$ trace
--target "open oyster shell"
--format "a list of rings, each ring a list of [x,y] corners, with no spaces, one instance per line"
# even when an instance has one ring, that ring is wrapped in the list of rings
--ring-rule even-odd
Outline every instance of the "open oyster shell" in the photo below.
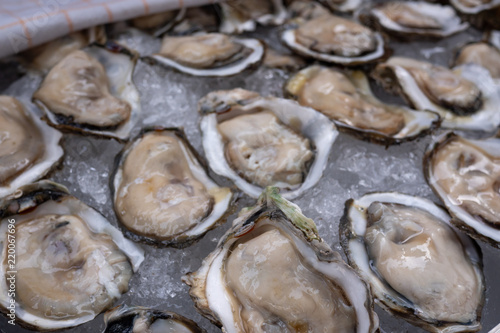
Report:
[[[61,60],[47,75],[40,87],[33,95],[34,102],[44,111],[48,123],[56,128],[124,140],[128,139],[131,131],[138,119],[140,112],[139,94],[131,79],[138,55],[120,45],[113,42],[107,42],[103,44],[94,44],[81,51],[74,51]],[[63,78],[68,81],[57,82]]]
[[[456,9],[458,13],[477,27],[482,29],[486,29],[490,28],[499,29],[500,25],[498,19],[500,12],[500,0],[450,0],[450,4]]]
[[[479,321],[484,300],[485,287],[480,249],[474,241],[452,227],[448,214],[429,200],[393,192],[367,194],[356,200],[351,199],[346,202],[345,212],[340,224],[341,243],[351,265],[370,286],[379,304],[387,311],[431,332],[469,332],[481,330]]]
[[[228,76],[237,74],[259,63],[262,59],[264,55],[264,47],[263,43],[256,39],[248,38],[240,38],[217,33],[202,33],[189,36],[165,36],[163,39],[162,47],[159,53],[151,55],[151,59],[163,65],[194,76]]]
[[[272,97],[262,97],[256,93],[237,88],[232,90],[211,92],[199,101],[199,111],[202,117],[200,123],[203,139],[203,147],[211,169],[216,173],[232,180],[236,186],[248,195],[257,198],[265,186],[273,184],[282,188],[284,198],[295,198],[318,182],[326,165],[331,147],[338,133],[334,125],[323,115],[313,109],[301,106],[293,101]]]
[[[143,251],[131,242],[125,239],[120,231],[114,227],[99,213],[71,195],[64,186],[48,181],[41,181],[20,188],[13,194],[0,201],[0,243],[2,254],[2,263],[0,267],[0,274],[3,278],[0,283],[0,310],[8,315],[10,302],[8,279],[11,271],[15,271],[16,289],[16,322],[28,328],[44,331],[73,327],[91,320],[101,312],[110,307],[128,288],[128,281],[144,259]],[[16,254],[14,263],[8,249],[13,234],[15,236]]]
[[[314,222],[302,214],[300,208],[279,196],[277,188],[268,187],[259,199],[255,207],[244,209],[233,223],[233,227],[222,237],[216,249],[206,257],[199,270],[184,277],[183,281],[191,287],[190,294],[199,312],[222,328],[225,333],[258,331],[301,332],[335,331],[376,332],[378,328],[378,316],[373,312],[371,296],[364,282],[343,261],[338,253],[331,250],[318,234]]]
[[[49,126],[37,116],[27,110],[17,99],[7,96],[0,96],[0,132],[2,136],[0,140],[0,199],[14,192],[17,188],[42,178],[54,168],[62,158],[64,152],[60,144],[62,134],[57,130]]]
[[[307,19],[297,18],[294,22],[284,29],[281,35],[282,41],[292,50],[302,56],[340,65],[353,66],[371,62],[381,58],[385,55],[384,40],[380,34],[372,31],[356,22],[342,17],[329,14],[324,14]]]
[[[401,94],[415,109],[432,111],[438,113],[443,119],[441,126],[445,128],[453,128],[457,129],[483,131],[487,132],[496,129],[500,123],[500,113],[496,111],[500,101],[500,86],[489,74],[487,70],[477,65],[469,64],[458,67],[452,70],[425,62],[403,57],[392,57],[388,60],[376,66],[371,75],[386,89]]]
[[[116,158],[114,174],[111,178],[111,190],[114,202],[114,209],[119,220],[126,229],[125,234],[132,239],[155,245],[181,247],[189,246],[211,229],[223,222],[232,202],[232,193],[228,188],[220,187],[209,177],[206,169],[181,129],[163,129],[157,128],[146,130],[127,145]]]
[[[173,312],[157,310],[144,307],[130,307],[125,305],[121,305],[106,312],[104,316],[104,320],[106,327],[103,333],[132,333],[137,332],[146,333],[204,333],[205,331],[198,326],[195,322]]]
[[[429,145],[424,160],[424,173],[428,183],[447,208],[449,212],[454,218],[452,222],[458,227],[474,237],[485,241],[496,247],[500,248],[500,196],[499,192],[500,172],[500,138],[494,138],[483,140],[473,140],[464,138],[452,133],[445,133]]]
[[[364,139],[384,144],[394,144],[413,139],[426,134],[439,126],[440,118],[436,113],[425,111],[418,111],[400,106],[384,104],[375,97],[371,91],[368,80],[362,71],[343,71],[315,65],[302,70],[289,79],[285,87],[285,93],[295,99],[302,105],[313,108],[324,114],[334,121],[338,128],[346,131]]]
[[[279,25],[283,23],[287,17],[287,13],[282,0],[256,0],[252,1],[242,0],[230,0],[219,4],[222,12],[222,23],[221,21],[220,31],[228,34],[241,33],[245,31],[254,31],[257,23],[264,25]]]
[[[406,37],[410,36],[419,37],[425,37],[444,38],[467,29],[469,25],[466,23],[462,23],[452,7],[438,4],[434,4],[422,1],[408,2],[410,1],[392,1],[377,5],[360,13],[360,20],[369,23],[373,19],[376,27],[386,32],[399,37]]]
[[[456,53],[453,66],[459,66],[469,64],[476,64],[488,70],[492,78],[496,80],[500,80],[500,50],[486,42],[476,42],[472,43],[469,43],[465,45]]]

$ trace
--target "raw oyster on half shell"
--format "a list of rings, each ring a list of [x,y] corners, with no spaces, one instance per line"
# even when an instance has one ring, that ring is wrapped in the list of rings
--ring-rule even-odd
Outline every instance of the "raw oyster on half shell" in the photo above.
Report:
[[[488,70],[490,74],[493,79],[500,79],[500,50],[493,46],[487,43],[481,42],[467,44],[458,51],[454,62],[454,66],[459,66],[469,64],[475,64],[480,66]]]
[[[380,305],[387,311],[431,332],[472,332],[480,330],[481,326],[479,321],[484,300],[485,287],[480,249],[474,241],[454,228],[450,223],[451,218],[444,210],[428,200],[394,192],[368,194],[356,200],[351,199],[346,202],[345,212],[340,225],[341,242],[350,264],[370,286]]]
[[[126,146],[116,160],[116,168],[111,185],[116,215],[122,224],[129,231],[125,233],[129,238],[157,245],[181,247],[187,246],[204,235],[209,230],[220,224],[231,203],[232,193],[228,188],[220,187],[208,176],[206,170],[199,161],[195,150],[191,147],[182,131],[178,129],[154,129],[146,131]]]
[[[326,165],[330,149],[338,133],[332,123],[324,116],[315,110],[301,106],[293,101],[272,97],[263,98],[257,93],[237,88],[227,91],[215,91],[202,98],[199,103],[199,111],[202,117],[200,124],[203,138],[204,151],[210,166],[214,172],[232,180],[236,186],[250,196],[257,198],[265,187],[271,185],[283,188],[284,196],[288,198],[297,196],[317,183]]]
[[[385,144],[398,143],[416,138],[430,131],[439,125],[440,117],[433,112],[413,110],[405,107],[385,104],[378,100],[372,93],[367,79],[362,71],[342,71],[316,65],[304,69],[293,76],[287,83],[285,87],[285,93],[295,99],[302,105],[313,108],[324,114],[334,121],[337,126],[362,138]]]
[[[338,253],[331,250],[318,234],[314,221],[303,215],[299,207],[281,197],[277,188],[268,187],[260,197],[255,207],[244,209],[233,223],[233,227],[222,237],[216,249],[206,257],[198,271],[189,274],[182,279],[191,287],[190,294],[199,312],[213,322],[221,326],[224,333],[237,333],[263,331],[268,332],[347,332],[369,333],[378,331],[378,317],[374,312],[370,293],[365,284],[353,270],[345,264]]]
[[[128,290],[129,280],[144,259],[143,251],[127,239],[99,213],[71,195],[64,186],[48,181],[41,181],[20,188],[13,194],[0,201],[0,244],[2,255],[0,270],[0,307],[3,312],[8,313],[11,302],[8,279],[15,270],[16,298],[16,322],[31,329],[44,331],[73,327],[89,321],[103,311],[111,307],[115,300]],[[16,250],[14,263],[9,252],[13,227],[15,228],[15,238]]]

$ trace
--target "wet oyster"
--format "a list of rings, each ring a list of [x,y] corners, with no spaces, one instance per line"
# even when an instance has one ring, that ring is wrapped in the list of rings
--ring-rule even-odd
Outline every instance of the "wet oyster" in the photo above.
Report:
[[[431,332],[470,332],[480,330],[481,326],[479,322],[485,291],[481,252],[476,243],[450,225],[450,218],[445,211],[428,200],[398,193],[370,193],[357,200],[347,200],[345,212],[340,225],[341,243],[351,264],[364,280],[371,284],[371,289],[382,307],[393,314],[400,315],[404,319]]]
[[[237,38],[217,33],[211,33],[188,36],[164,36],[161,49],[159,53],[152,56],[153,59],[166,66],[172,67],[180,71],[197,76],[226,76],[236,74],[260,62],[264,54],[264,47],[262,43],[255,39],[249,39]]]
[[[47,125],[36,116],[27,111],[24,107],[17,99],[7,96],[0,96],[0,198],[5,196],[13,192],[19,187],[35,181],[46,175],[61,159],[64,152],[60,145],[61,133]]]
[[[386,62],[378,65],[372,73],[373,77],[388,90],[402,94],[416,110],[427,110],[439,113],[443,119],[442,127],[487,131],[494,130],[500,123],[500,115],[497,111],[496,106],[500,101],[500,85],[495,83],[485,68],[475,65],[468,65],[452,70],[425,62],[403,57],[392,57]]]
[[[225,91],[215,91],[202,98],[199,103],[199,111],[202,116],[200,125],[203,137],[203,145],[209,165],[215,173],[230,178],[236,186],[250,196],[257,198],[265,186],[272,185],[286,189],[283,195],[288,198],[297,196],[317,183],[326,165],[330,149],[338,133],[332,123],[324,116],[310,108],[303,107],[292,101],[272,97],[264,98],[256,93],[241,89]]]
[[[496,48],[487,43],[479,42],[477,43],[472,43],[468,44],[461,48],[457,54],[454,62],[454,66],[458,66],[466,64],[476,64],[488,70],[492,78],[496,79],[500,79],[500,51]]]
[[[363,21],[374,19],[377,27],[393,35],[405,37],[412,36],[435,37],[439,38],[446,37],[464,30],[468,27],[468,23],[462,23],[460,19],[456,14],[452,7],[420,1],[415,2],[401,1],[393,1],[374,6],[366,15],[360,15]]]
[[[134,18],[131,21],[132,26],[139,29],[151,32],[155,36],[159,36],[168,31],[176,24],[180,22],[184,17],[187,9],[184,8],[180,10],[174,10],[157,13]]]
[[[270,68],[276,68],[289,71],[295,71],[305,66],[305,61],[301,58],[297,56],[286,54],[281,53],[273,49],[266,45],[266,51],[265,56],[263,61],[263,65]]]
[[[73,51],[61,60],[47,75],[39,88],[33,95],[34,101],[44,110],[50,123],[56,127],[120,139],[126,139],[137,119],[140,111],[139,94],[132,82],[132,74],[137,56],[119,45],[108,41],[105,45],[94,45],[84,50]]]
[[[321,15],[308,20],[298,19],[296,26],[285,30],[281,37],[285,44],[300,55],[332,63],[347,65],[357,65],[373,61],[380,58],[384,55],[384,43],[381,35],[353,21],[338,16],[330,15]]]
[[[2,249],[2,261],[0,272],[4,282],[0,284],[0,306],[3,312],[8,313],[11,300],[9,296],[8,278],[15,270],[16,296],[16,322],[32,329],[43,330],[53,330],[76,326],[91,320],[101,312],[110,307],[128,288],[129,279],[144,259],[143,251],[128,240],[99,213],[69,194],[66,187],[46,180],[19,188],[15,194],[7,197],[0,202],[0,245]],[[14,263],[8,253],[12,225],[15,225],[16,258]]]
[[[201,329],[195,322],[191,320],[172,312],[156,310],[143,307],[129,307],[125,305],[121,305],[106,312],[104,316],[106,327],[103,333],[202,333],[206,331]]]
[[[225,333],[258,331],[275,332],[375,332],[378,328],[378,318],[373,311],[371,296],[365,284],[319,236],[313,221],[302,214],[299,207],[281,197],[277,189],[270,187],[265,190],[254,207],[243,210],[233,223],[233,227],[222,237],[217,248],[204,260],[199,270],[184,277],[183,281],[191,287],[190,294],[199,312],[215,323],[222,326]]]
[[[452,133],[448,133],[437,139],[435,143],[430,145],[424,160],[424,167],[425,175],[430,186],[446,206],[451,215],[455,218],[452,222],[473,236],[487,241],[496,247],[500,247],[500,191],[500,139],[496,138],[484,140],[468,140]]]
[[[181,247],[188,246],[218,224],[229,208],[232,195],[230,189],[220,187],[210,179],[198,159],[194,150],[187,141],[183,132],[177,129],[165,130],[156,129],[146,131],[126,146],[117,159],[116,169],[112,185],[115,212],[121,223],[130,231],[126,236],[151,244]]]
[[[222,22],[220,27],[220,31],[227,34],[240,33],[247,31],[254,31],[257,23],[264,25],[278,25],[283,23],[287,16],[287,12],[281,0],[255,0],[251,1],[241,0],[230,0],[219,4],[222,11]]]
[[[366,139],[386,144],[397,143],[415,138],[428,132],[439,125],[439,115],[428,111],[421,112],[398,106],[385,104],[376,99],[370,89],[368,80],[362,71],[341,71],[334,69],[315,65],[302,70],[292,77],[285,86],[285,92],[301,104],[318,110],[333,120],[338,127]]]
[[[500,24],[498,20],[500,12],[500,0],[450,0],[450,4],[465,18],[478,28],[489,28],[500,29]]]
[[[172,33],[178,35],[187,35],[192,34],[198,32],[215,32],[219,30],[220,21],[219,17],[220,13],[215,6],[211,5],[207,5],[205,6],[188,8],[182,20],[172,29]]]

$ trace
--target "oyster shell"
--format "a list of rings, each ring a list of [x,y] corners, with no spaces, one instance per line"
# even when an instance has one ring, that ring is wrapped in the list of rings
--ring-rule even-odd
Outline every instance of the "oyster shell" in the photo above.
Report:
[[[128,288],[128,281],[144,259],[143,251],[128,240],[99,213],[69,194],[64,186],[48,181],[40,182],[20,187],[16,193],[0,201],[0,239],[2,255],[0,274],[3,278],[0,284],[0,309],[8,314],[10,305],[9,288],[7,278],[15,271],[16,290],[15,295],[17,323],[29,328],[39,330],[53,330],[76,326],[91,320],[101,312],[110,307]],[[15,225],[16,254],[15,263],[8,259],[8,248],[11,225]]]
[[[173,27],[183,19],[186,12],[186,8],[183,8],[179,10],[174,10],[157,13],[143,16],[137,17],[131,20],[131,25],[136,28],[150,32],[155,36],[159,36],[173,28]]]
[[[264,47],[262,43],[256,39],[240,38],[233,37],[217,33],[211,33],[207,34],[200,34],[189,36],[164,36],[160,53],[152,55],[153,59],[161,64],[195,76],[227,76],[236,74],[258,63],[262,60],[264,53]]]
[[[190,294],[199,312],[222,328],[225,333],[263,331],[276,332],[375,332],[378,328],[378,318],[373,311],[371,296],[365,284],[319,236],[313,221],[302,214],[300,208],[279,196],[277,188],[268,187],[259,199],[256,206],[242,211],[230,230],[222,237],[216,249],[206,257],[199,270],[184,277],[183,281],[191,287]]]
[[[447,208],[450,213],[454,218],[452,222],[459,228],[467,232],[472,236],[486,241],[497,247],[500,247],[500,195],[499,191],[500,181],[500,138],[481,140],[469,140],[452,133],[445,133],[429,146],[424,159],[424,173],[428,183]]]
[[[298,196],[318,182],[326,165],[331,147],[338,134],[334,126],[326,117],[310,108],[303,107],[292,101],[271,97],[264,98],[256,93],[237,88],[232,90],[211,92],[199,101],[199,111],[202,116],[200,124],[203,138],[203,147],[210,166],[214,172],[232,180],[236,186],[248,195],[257,198],[266,185],[275,185],[284,188],[284,197],[291,198]]]
[[[398,193],[370,193],[357,200],[348,199],[340,227],[341,243],[351,265],[371,287],[372,291],[382,307],[387,311],[431,332],[465,332],[478,331],[481,327],[479,322],[485,291],[481,252],[476,243],[471,239],[453,228],[450,223],[450,218],[445,211],[428,200]]]
[[[430,131],[439,125],[440,117],[432,112],[411,110],[409,108],[385,104],[379,101],[371,92],[367,78],[362,71],[341,71],[334,69],[315,65],[304,69],[293,76],[287,83],[284,91],[302,105],[314,108],[332,119],[339,128],[345,130],[363,138],[384,144],[397,143],[408,140],[414,139]]]
[[[411,36],[432,37],[441,38],[446,37],[467,29],[469,25],[466,23],[462,23],[452,7],[420,1],[413,2],[403,1],[392,1],[376,5],[366,14],[368,18],[361,14],[361,20],[365,21],[370,19],[374,19],[377,27],[393,35],[405,37]]]
[[[403,57],[391,57],[387,62],[377,65],[371,75],[386,89],[403,95],[416,110],[427,110],[436,112],[443,118],[442,127],[469,130],[490,131],[496,128],[500,123],[500,115],[496,107],[500,102],[500,85],[493,80],[487,70],[479,66],[471,65],[462,66],[452,70],[425,62]]]
[[[209,176],[197,157],[195,150],[189,144],[181,129],[155,129],[145,131],[126,146],[116,160],[116,168],[111,186],[111,190],[114,200],[114,207],[117,217],[127,230],[126,234],[129,238],[157,245],[181,247],[187,246],[201,237],[209,230],[220,224],[231,204],[232,192],[227,188],[219,187]]]
[[[224,33],[231,34],[235,33],[239,34],[245,31],[254,31],[257,23],[264,25],[279,25],[283,23],[287,17],[287,12],[283,4],[282,0],[255,0],[251,1],[241,0],[230,0],[225,2],[221,2],[219,5],[222,11],[222,22],[219,30]]]
[[[74,51],[61,60],[47,75],[39,88],[33,95],[33,101],[45,111],[47,120],[53,127],[119,139],[127,139],[133,126],[136,122],[140,111],[139,94],[132,81],[132,75],[137,56],[121,46],[112,42],[108,42],[103,45],[94,44],[86,49]]]
[[[490,28],[499,29],[500,25],[498,18],[500,11],[500,0],[450,0],[450,4],[456,9],[458,13],[477,27],[482,29],[486,29]]]
[[[62,158],[64,152],[60,144],[62,134],[58,131],[50,127],[37,117],[28,112],[24,106],[15,98],[7,96],[0,96],[0,198],[4,197],[13,192],[19,187],[38,180],[47,174]]]
[[[351,20],[337,16],[324,14],[307,20],[301,19],[296,19],[296,24],[284,30],[281,36],[283,42],[295,52],[303,56],[316,59],[327,62],[350,66],[357,65],[374,61],[384,56],[385,52],[383,39],[380,34]]]
[[[496,79],[500,79],[500,50],[491,45],[487,43],[481,42],[467,44],[458,51],[454,61],[454,66],[458,66],[468,64],[476,64],[488,70],[492,78]]]
[[[204,333],[205,331],[198,326],[195,322],[173,312],[157,310],[141,307],[130,307],[125,305],[121,305],[106,312],[104,316],[104,320],[106,327],[103,333],[123,333],[127,332],[134,333],[134,332],[149,333]]]

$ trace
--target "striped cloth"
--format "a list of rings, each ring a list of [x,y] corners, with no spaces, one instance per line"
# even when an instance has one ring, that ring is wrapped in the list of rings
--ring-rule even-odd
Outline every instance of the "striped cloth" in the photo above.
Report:
[[[0,58],[14,54],[29,48],[68,34],[69,33],[102,24],[124,20],[139,16],[185,7],[198,6],[215,2],[217,0],[0,0]]]

